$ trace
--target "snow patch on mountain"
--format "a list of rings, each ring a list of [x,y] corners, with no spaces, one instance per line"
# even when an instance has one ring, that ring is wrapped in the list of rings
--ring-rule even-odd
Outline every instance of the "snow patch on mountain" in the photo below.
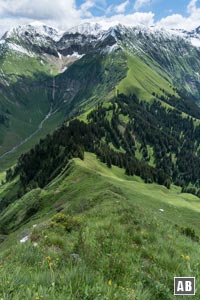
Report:
[[[73,52],[73,54],[69,55],[66,56],[69,58],[74,57],[78,59],[81,59],[85,54],[80,55],[78,52]]]
[[[199,48],[200,46],[200,39],[196,38],[191,38],[191,40],[190,40],[192,45]]]
[[[5,35],[6,38],[11,38],[16,36],[21,37],[26,36],[28,37],[37,39],[42,38],[50,38],[56,42],[57,41],[59,41],[63,34],[63,32],[61,32],[54,28],[46,26],[46,25],[39,22],[33,22],[33,23],[26,25],[22,25],[14,28],[8,31]]]
[[[64,67],[61,71],[60,73],[64,73],[68,68],[69,67]]]
[[[61,61],[62,57],[62,56],[60,52],[58,52],[58,56]]]
[[[14,51],[19,52],[23,54],[28,55],[30,57],[34,57],[34,53],[28,51],[24,48],[21,46],[11,43],[8,44],[9,49]]]
[[[102,53],[107,54],[109,54],[117,50],[118,48],[119,50],[119,46],[117,43],[111,46],[108,46],[104,49],[103,49]]]
[[[100,24],[96,23],[95,24],[91,23],[84,23],[67,30],[67,33],[71,33],[74,34],[78,33],[84,35],[92,35],[97,36],[103,32],[103,28]]]

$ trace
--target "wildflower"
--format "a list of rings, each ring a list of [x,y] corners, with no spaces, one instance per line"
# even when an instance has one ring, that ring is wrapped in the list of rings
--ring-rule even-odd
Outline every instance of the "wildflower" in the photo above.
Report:
[[[39,294],[37,292],[35,295],[35,300],[39,300],[40,298]]]
[[[192,272],[190,264],[190,256],[185,256],[185,259],[187,263],[187,267],[190,273],[191,272]]]
[[[190,260],[190,256],[185,256],[186,261],[189,262]]]
[[[108,283],[109,286],[112,286],[112,280],[109,280]]]
[[[52,268],[54,267],[54,263],[53,262],[49,262],[49,267]]]
[[[49,261],[52,259],[50,258],[52,257],[48,256],[45,258]]]

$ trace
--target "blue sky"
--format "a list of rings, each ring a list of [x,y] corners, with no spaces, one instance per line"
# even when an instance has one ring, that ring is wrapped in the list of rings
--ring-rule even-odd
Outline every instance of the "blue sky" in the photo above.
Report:
[[[158,0],[148,1],[150,0],[132,1],[110,0],[98,0],[94,1],[90,1],[94,3],[95,3],[94,6],[89,9],[93,16],[114,15],[116,11],[112,10],[108,14],[108,11],[107,11],[110,6],[115,7],[126,2],[127,2],[126,8],[124,12],[126,14],[131,14],[136,11],[141,12],[147,12],[152,11],[155,15],[155,21],[157,21],[163,18],[173,14],[180,14],[185,17],[188,16],[187,8],[190,1],[186,0]],[[87,1],[84,0],[78,0],[76,1],[77,7],[79,7]],[[196,1],[197,6],[200,6],[198,3],[200,1]],[[138,3],[142,5],[141,6],[137,6],[137,2]],[[138,7],[136,10],[135,6],[136,6]],[[142,3],[144,4],[143,6]]]
[[[200,0],[55,0],[0,0],[0,33],[3,33],[10,28],[18,25],[31,23],[37,21],[64,30],[84,22],[100,23],[105,28],[121,23],[128,26],[132,26],[140,24],[147,26],[157,26],[167,28],[182,28],[187,30],[191,30],[199,26],[200,26]]]
[[[97,21],[101,21],[105,23],[110,21],[111,24],[119,22],[125,23],[125,25],[130,25],[136,23],[140,23],[147,26],[154,25],[163,27],[174,28],[183,28],[187,30],[191,30],[200,25],[200,0],[77,0],[76,3],[78,9],[86,8],[88,9],[83,11],[86,15],[81,17],[85,18],[93,19]]]

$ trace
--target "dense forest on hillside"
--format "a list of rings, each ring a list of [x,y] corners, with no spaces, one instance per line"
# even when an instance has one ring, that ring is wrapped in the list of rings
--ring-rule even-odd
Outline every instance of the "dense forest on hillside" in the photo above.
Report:
[[[84,159],[84,151],[96,153],[97,157],[110,168],[114,165],[124,168],[127,175],[135,175],[139,176],[147,183],[155,182],[170,188],[171,183],[182,186],[185,192],[192,185],[194,194],[199,194],[200,162],[200,125],[191,117],[184,115],[178,110],[173,108],[163,106],[160,101],[156,100],[151,103],[141,101],[135,96],[126,96],[121,94],[114,98],[112,102],[106,104],[100,104],[91,112],[87,115],[87,123],[76,119],[65,124],[51,135],[49,135],[27,153],[21,156],[14,170],[10,169],[7,172],[7,181],[18,175],[20,176],[20,188],[18,194],[19,196],[31,189],[37,187],[43,187],[47,184],[61,172],[62,168],[66,166],[71,158],[76,157]],[[140,160],[136,154],[137,150],[141,155]],[[151,154],[149,149],[152,149]]]

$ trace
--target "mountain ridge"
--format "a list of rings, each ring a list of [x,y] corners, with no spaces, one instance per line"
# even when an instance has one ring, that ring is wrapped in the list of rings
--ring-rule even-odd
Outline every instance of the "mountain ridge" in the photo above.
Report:
[[[136,93],[142,100],[151,101],[156,97],[166,105],[170,105],[166,101],[160,100],[160,96],[166,99],[166,93],[177,97],[180,92],[198,103],[199,99],[199,71],[200,67],[199,58],[199,48],[194,46],[184,36],[185,32],[162,31],[161,29],[141,27],[129,27],[118,25],[102,31],[99,24],[86,24],[71,29],[67,32],[60,33],[56,30],[41,24],[34,24],[19,27],[10,31],[0,42],[0,54],[0,80],[2,87],[1,94],[3,106],[8,106],[6,98],[12,107],[11,115],[2,112],[3,118],[8,118],[7,125],[12,127],[12,118],[18,114],[16,103],[23,106],[32,102],[33,86],[40,86],[40,92],[39,100],[41,106],[45,102],[47,106],[45,110],[44,119],[52,104],[55,111],[60,113],[59,117],[61,122],[65,119],[77,114],[83,114],[99,102],[111,99],[117,92],[127,94]],[[16,95],[17,86],[20,91],[21,99],[28,98],[20,103]],[[39,123],[32,129],[33,133],[42,121],[42,117]],[[28,134],[22,136],[17,140],[28,138]],[[199,35],[197,29],[192,38]],[[25,86],[22,81],[26,82],[26,95],[24,92]],[[8,146],[4,149],[10,151]]]
[[[37,37],[40,42],[41,37],[45,38],[46,37],[58,42],[62,39],[64,35],[69,34],[78,34],[85,35],[96,36],[101,39],[104,34],[109,34],[109,32],[117,30],[131,30],[137,32],[139,31],[145,34],[155,34],[165,35],[169,37],[180,37],[184,38],[189,41],[191,37],[199,40],[200,37],[199,32],[199,27],[198,27],[191,31],[187,31],[179,29],[180,30],[172,29],[166,29],[161,27],[151,26],[150,27],[139,25],[130,26],[126,26],[120,23],[114,26],[107,26],[106,29],[98,23],[84,23],[77,26],[71,28],[65,31],[60,31],[56,29],[41,23],[34,23],[34,22],[27,25],[21,25],[11,29],[4,34],[1,39],[1,43],[4,43],[7,39],[18,36],[29,36],[29,34],[32,38],[36,37],[34,41],[37,45]]]

